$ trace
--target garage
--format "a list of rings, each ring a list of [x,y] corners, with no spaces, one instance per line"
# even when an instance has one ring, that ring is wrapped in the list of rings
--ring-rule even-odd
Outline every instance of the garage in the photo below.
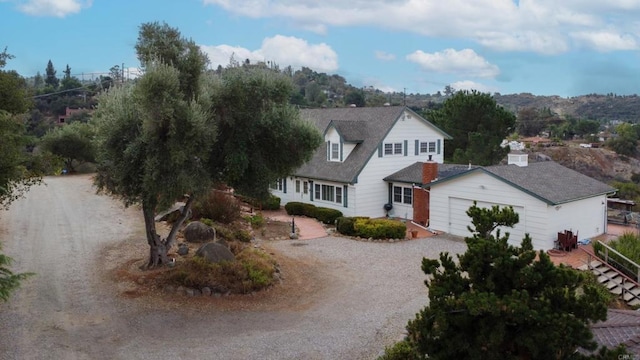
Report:
[[[471,235],[467,227],[471,225],[471,220],[465,212],[473,205],[473,200],[453,197],[449,197],[449,229],[448,233],[458,236],[467,237]],[[521,241],[525,235],[525,210],[523,206],[518,206],[510,204],[491,203],[487,202],[477,201],[477,206],[481,208],[490,208],[495,205],[502,207],[512,206],[515,212],[519,214],[520,222],[516,224],[513,228],[505,227],[498,228],[503,235],[506,231],[510,233],[509,242],[514,245],[520,245]]]

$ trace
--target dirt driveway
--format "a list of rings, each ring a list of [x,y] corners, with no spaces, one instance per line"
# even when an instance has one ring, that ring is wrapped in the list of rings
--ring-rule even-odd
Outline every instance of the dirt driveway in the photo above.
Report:
[[[124,209],[116,200],[96,195],[88,176],[46,177],[46,185],[33,188],[26,198],[14,203],[9,211],[0,212],[0,237],[6,253],[15,259],[13,270],[37,272],[7,303],[0,303],[0,359],[360,359],[374,359],[385,347],[401,337],[406,323],[427,301],[424,275],[420,269],[422,256],[436,257],[440,251],[461,252],[466,247],[462,242],[441,236],[398,243],[365,243],[333,237],[304,241],[275,241],[261,244],[278,257],[284,276],[284,283],[265,292],[249,296],[190,298],[159,292],[134,293],[137,283],[121,279],[115,282],[113,272],[125,264],[144,257],[146,249],[140,212],[134,208]]]

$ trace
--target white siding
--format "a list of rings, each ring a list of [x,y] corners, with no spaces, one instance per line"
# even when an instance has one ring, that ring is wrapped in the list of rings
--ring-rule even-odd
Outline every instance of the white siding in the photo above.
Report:
[[[461,208],[462,204],[466,205],[475,200],[482,206],[496,205],[503,206],[513,206],[520,216],[520,223],[513,229],[504,229],[500,232],[510,231],[510,244],[519,245],[525,233],[529,233],[532,239],[534,248],[539,249],[548,249],[553,248],[553,241],[548,236],[548,216],[546,203],[507,184],[485,173],[479,171],[453,180],[432,186],[430,197],[430,227],[436,230],[446,232],[454,231],[461,236],[469,236],[470,232],[461,233],[468,223],[468,218],[465,213],[466,209]],[[456,208],[449,205],[453,202]],[[466,204],[460,201],[467,200]]]
[[[565,230],[570,230],[577,234],[579,240],[594,237],[602,234],[606,232],[606,195],[603,195],[556,206],[549,206],[548,209],[550,222],[548,230],[550,239],[557,239],[557,232],[562,232]]]
[[[348,184],[346,194],[343,186],[347,184],[325,181],[315,181],[304,178],[295,178],[288,178],[287,188],[287,192],[279,191],[271,189],[272,194],[281,198],[281,205],[283,206],[289,202],[300,202],[312,204],[319,207],[325,207],[335,209],[341,211],[344,216],[356,216],[355,210],[356,204],[355,200],[356,196],[356,190],[354,186]],[[332,186],[341,188],[343,200],[341,204],[334,201],[327,201],[315,198],[311,201],[311,197],[314,193],[315,184]],[[300,192],[296,192],[295,184],[296,180],[300,180]],[[308,184],[309,188],[307,194],[304,193],[304,184],[305,180]],[[347,207],[344,207],[344,200],[346,196]],[[312,187],[311,181],[313,181],[313,185]]]
[[[418,161],[427,161],[425,154],[415,156],[415,140],[424,141],[429,139],[440,140],[441,144],[441,150],[439,155],[435,155],[432,159],[437,162],[443,163],[444,144],[443,137],[432,128],[412,115],[411,117],[401,118],[386,136],[383,143],[407,143],[406,155],[395,155],[379,157],[377,152],[374,152],[363,170],[358,177],[356,186],[358,190],[356,195],[357,215],[373,217],[384,217],[386,213],[383,207],[389,201],[388,194],[388,184],[382,179]],[[393,217],[405,217],[405,209],[394,209]],[[413,216],[412,211],[406,213],[409,218]]]

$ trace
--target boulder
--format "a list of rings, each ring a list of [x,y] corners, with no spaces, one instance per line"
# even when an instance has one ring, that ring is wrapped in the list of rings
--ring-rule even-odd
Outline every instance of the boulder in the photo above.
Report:
[[[235,256],[228,248],[223,245],[216,243],[211,242],[202,245],[196,252],[196,256],[202,257],[208,261],[212,263],[219,263],[225,261],[231,261],[235,260]]]
[[[178,255],[182,255],[183,256],[188,254],[189,252],[189,248],[185,243],[181,243],[178,248],[178,252],[177,250]]]
[[[192,243],[204,243],[216,240],[215,239],[215,230],[209,226],[199,221],[195,221],[188,224],[185,228],[183,232],[184,237],[185,241]]]

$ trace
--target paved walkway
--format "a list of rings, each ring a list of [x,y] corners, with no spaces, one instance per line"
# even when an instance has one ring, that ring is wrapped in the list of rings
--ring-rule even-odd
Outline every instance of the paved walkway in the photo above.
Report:
[[[302,216],[290,216],[284,210],[270,211],[265,210],[261,212],[265,218],[271,219],[277,221],[287,222],[291,223],[293,217],[296,226],[299,232],[299,239],[304,240],[315,239],[327,236],[327,231],[323,224],[319,222],[315,219]]]

